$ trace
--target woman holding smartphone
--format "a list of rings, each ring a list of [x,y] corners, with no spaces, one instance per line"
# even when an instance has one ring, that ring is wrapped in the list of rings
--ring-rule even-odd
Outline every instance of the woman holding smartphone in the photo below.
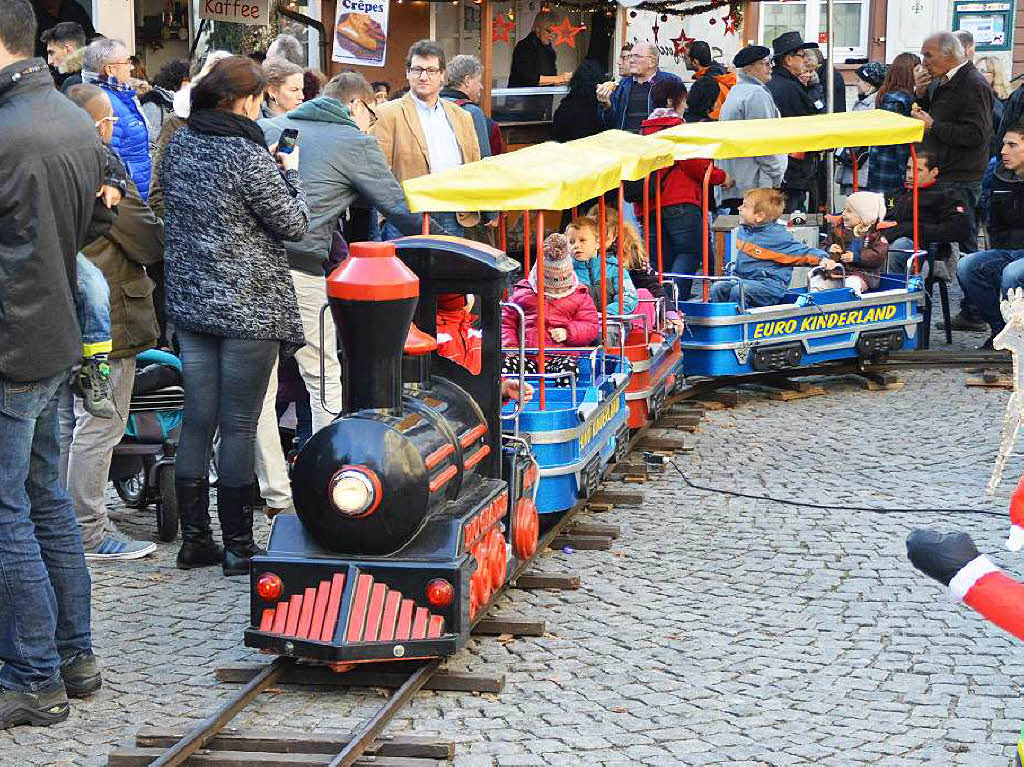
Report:
[[[166,291],[167,313],[175,327],[182,357],[185,393],[184,421],[176,461],[176,487],[181,517],[183,543],[176,562],[183,569],[222,563],[224,575],[247,575],[250,557],[261,551],[253,541],[251,500],[254,496],[254,442],[256,426],[271,371],[279,355],[289,356],[305,342],[283,242],[300,240],[308,229],[309,214],[298,173],[299,149],[272,155],[256,122],[268,83],[263,71],[252,59],[233,55],[218,62],[193,90],[189,124],[173,135],[159,166],[165,198]],[[219,429],[221,442],[216,503],[225,549],[214,543],[210,528],[207,474],[214,435]]]

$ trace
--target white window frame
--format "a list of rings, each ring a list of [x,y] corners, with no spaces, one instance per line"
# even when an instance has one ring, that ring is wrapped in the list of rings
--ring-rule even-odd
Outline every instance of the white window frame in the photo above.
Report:
[[[803,39],[809,42],[818,42],[819,26],[825,26],[824,11],[821,6],[825,4],[820,0],[764,0],[760,5],[758,39],[764,45],[771,47],[771,40],[764,40],[764,27],[768,14],[764,11],[769,7],[783,2],[794,5],[802,5],[806,7],[805,28],[801,32]],[[862,12],[860,16],[861,24],[858,46],[835,46],[834,55],[837,62],[841,63],[847,58],[867,58],[869,38],[869,18],[871,7],[871,0],[834,0],[835,5],[848,4],[860,4]],[[822,45],[823,52],[826,46]]]

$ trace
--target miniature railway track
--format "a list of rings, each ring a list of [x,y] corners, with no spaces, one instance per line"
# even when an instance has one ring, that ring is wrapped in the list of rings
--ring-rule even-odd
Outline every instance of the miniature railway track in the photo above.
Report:
[[[216,670],[218,681],[244,682],[244,686],[204,720],[188,731],[141,727],[132,746],[119,747],[109,754],[108,767],[176,767],[181,764],[202,767],[296,767],[300,765],[325,765],[329,767],[424,767],[448,763],[454,756],[454,743],[443,739],[407,736],[385,737],[383,730],[420,689],[500,692],[505,677],[447,673],[441,665],[443,658],[424,662],[376,664],[341,673],[280,656],[269,664],[233,666]],[[282,683],[311,684],[338,688],[351,686],[386,687],[393,690],[382,706],[354,732],[329,732],[254,731],[233,729],[228,726],[256,697]],[[606,511],[618,504],[629,505],[643,500],[640,494],[599,490],[589,499],[580,500],[539,537],[535,557],[521,563],[482,609],[470,627],[474,635],[543,636],[544,621],[511,620],[487,615],[507,588],[546,589],[572,589],[580,587],[579,576],[557,573],[527,573],[540,552],[551,546],[607,549],[619,532],[617,525],[577,522],[576,518],[582,510]],[[638,446],[642,448],[650,427],[644,427],[632,435],[624,461]],[[608,541],[609,545],[586,546],[587,540]],[[605,480],[614,472],[615,463],[605,468]]]

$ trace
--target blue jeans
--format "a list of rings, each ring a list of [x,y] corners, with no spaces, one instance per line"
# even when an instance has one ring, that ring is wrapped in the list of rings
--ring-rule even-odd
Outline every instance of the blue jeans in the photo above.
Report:
[[[429,214],[431,221],[442,227],[449,235],[461,237],[465,235],[463,228],[459,223],[455,213],[445,212]],[[389,221],[385,219],[381,232],[381,239],[384,241],[394,240],[405,236]]]
[[[99,352],[110,352],[109,343],[111,339],[111,326],[108,284],[101,271],[80,252],[77,257],[77,274],[76,307],[80,324],[83,345],[86,349],[86,356]],[[95,344],[100,344],[106,342],[107,348],[90,352],[88,346]]]
[[[913,252],[913,239],[906,237],[900,237],[890,243],[888,259],[885,271],[892,274],[905,275],[907,262],[911,253]]]
[[[701,274],[703,270],[701,234],[702,212],[698,206],[686,204],[663,207],[661,215],[662,260],[667,272],[675,274]],[[677,279],[680,300],[688,300],[692,293],[692,279]],[[657,260],[657,227],[652,225],[651,252],[651,263],[656,266]],[[713,260],[713,250],[709,242],[709,258]]]
[[[999,309],[1000,300],[1010,288],[1024,286],[1024,250],[988,250],[969,254],[960,260],[957,270],[957,277],[965,297],[977,310],[981,318],[990,325],[993,333],[998,333],[1005,325]]]
[[[788,288],[787,284],[774,280],[756,280],[745,278],[741,278],[744,296],[744,304],[746,308],[753,307],[770,306],[780,303]],[[716,302],[730,302],[739,303],[739,285],[735,282],[720,281],[712,284],[712,300]]]
[[[33,383],[19,383],[0,378],[0,661],[0,686],[15,690],[39,690],[60,679],[60,663],[91,649],[90,607],[91,581],[84,557],[83,546],[72,505],[59,479],[59,459],[57,391],[68,375],[64,373]]]
[[[208,475],[214,436],[219,428],[218,474],[220,482],[229,487],[242,487],[254,482],[256,429],[271,374],[281,346],[278,341],[229,338],[178,329],[176,333],[180,344],[185,400],[181,433],[175,464],[175,475],[177,480],[197,480]]]

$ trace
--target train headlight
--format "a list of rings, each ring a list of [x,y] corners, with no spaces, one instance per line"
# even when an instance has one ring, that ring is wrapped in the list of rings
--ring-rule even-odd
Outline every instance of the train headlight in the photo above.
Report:
[[[329,485],[329,496],[332,504],[339,513],[351,517],[364,517],[372,513],[380,505],[382,493],[380,481],[372,470],[361,466],[343,466],[332,478]]]
[[[262,574],[257,580],[256,585],[257,594],[265,601],[274,601],[280,598],[283,591],[283,583],[281,578],[275,574],[267,572]]]

